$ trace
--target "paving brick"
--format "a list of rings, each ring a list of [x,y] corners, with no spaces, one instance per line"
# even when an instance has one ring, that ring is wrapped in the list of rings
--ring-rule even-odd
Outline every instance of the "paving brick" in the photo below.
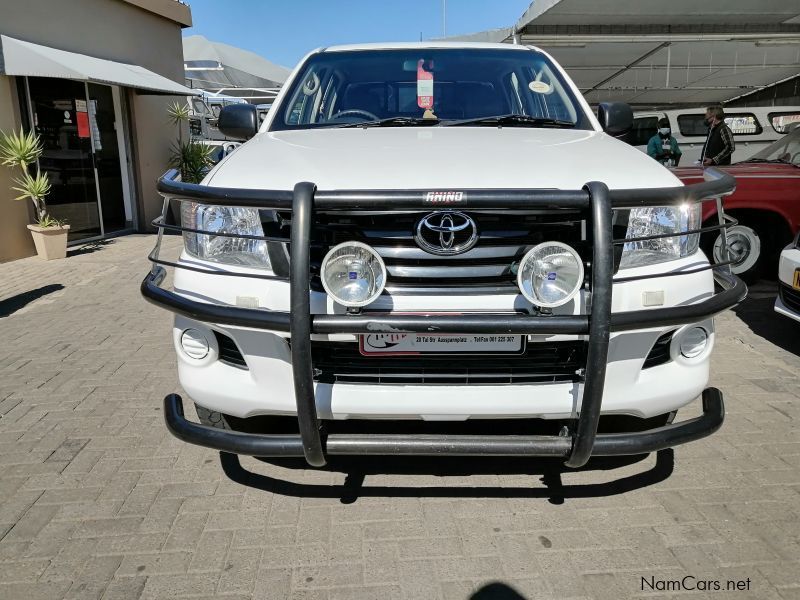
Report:
[[[29,259],[0,265],[0,299],[56,282],[65,287],[0,320],[0,373],[0,599],[162,599],[167,597],[317,600],[468,598],[480,591],[497,593],[496,581],[528,599],[701,598],[701,594],[642,594],[640,576],[681,577],[687,573],[712,577],[752,577],[755,590],[729,597],[786,600],[800,597],[800,429],[800,345],[768,306],[775,285],[760,283],[740,311],[719,316],[711,380],[726,393],[727,418],[722,430],[709,438],[643,459],[568,471],[549,461],[500,461],[503,473],[494,473],[479,461],[406,461],[398,471],[390,460],[374,462],[361,479],[358,460],[330,470],[298,469],[249,458],[239,460],[246,478],[228,479],[216,453],[180,443],[164,429],[159,399],[178,388],[171,339],[171,315],[143,302],[137,291],[153,236],[129,236],[55,264]],[[175,251],[181,238],[168,236],[164,245]],[[697,403],[680,412],[687,417],[699,414]],[[45,330],[29,325],[36,320],[53,324]]]

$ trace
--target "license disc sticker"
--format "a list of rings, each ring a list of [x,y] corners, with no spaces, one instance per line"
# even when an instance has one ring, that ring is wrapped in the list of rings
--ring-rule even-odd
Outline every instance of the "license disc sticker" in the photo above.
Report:
[[[551,90],[551,86],[545,82],[539,81],[531,81],[528,86],[530,90],[536,93],[544,94],[548,94]]]

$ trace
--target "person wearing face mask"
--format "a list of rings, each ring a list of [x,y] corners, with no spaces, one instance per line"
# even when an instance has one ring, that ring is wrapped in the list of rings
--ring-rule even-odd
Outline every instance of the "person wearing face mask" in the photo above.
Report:
[[[672,137],[669,122],[665,117],[658,121],[658,132],[648,141],[647,154],[665,166],[677,166],[680,160],[682,153],[676,140]]]
[[[733,133],[724,121],[725,114],[721,105],[707,107],[705,120],[710,129],[701,154],[701,162],[703,166],[727,165],[731,165],[731,157],[735,149],[735,145]]]

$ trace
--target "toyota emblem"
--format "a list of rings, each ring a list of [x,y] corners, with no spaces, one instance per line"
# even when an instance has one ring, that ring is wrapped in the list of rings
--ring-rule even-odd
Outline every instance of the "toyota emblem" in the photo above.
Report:
[[[437,255],[455,255],[463,253],[474,247],[479,238],[478,229],[476,224],[471,217],[461,212],[455,211],[438,211],[429,214],[420,220],[416,228],[415,240],[419,247],[429,253]]]

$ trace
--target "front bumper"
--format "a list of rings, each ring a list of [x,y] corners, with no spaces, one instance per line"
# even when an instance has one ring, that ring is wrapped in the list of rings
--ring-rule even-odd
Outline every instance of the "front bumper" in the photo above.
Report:
[[[784,249],[780,257],[779,266],[779,293],[775,305],[775,311],[796,321],[800,322],[800,291],[794,287],[795,278],[795,274],[800,268],[800,249],[792,246]]]
[[[498,456],[569,457],[575,442],[575,436],[500,436],[393,435],[333,434],[322,438],[322,452],[327,455],[417,455],[440,456]],[[702,395],[703,414],[699,417],[645,431],[632,433],[599,434],[595,436],[591,456],[633,455],[653,452],[697,440],[710,435],[721,427],[725,412],[722,393],[717,388],[707,388]],[[164,399],[164,416],[167,427],[174,436],[186,442],[226,452],[261,457],[300,457],[304,455],[301,435],[262,435],[224,430],[191,422],[185,419],[181,397],[172,393]]]
[[[567,466],[580,467],[593,455],[637,454],[691,441],[712,433],[722,424],[724,412],[721,393],[713,388],[703,390],[703,417],[641,433],[597,435],[606,371],[611,331],[623,331],[700,322],[739,303],[747,293],[741,280],[719,268],[714,274],[723,291],[694,304],[611,313],[614,247],[627,241],[612,239],[612,208],[678,204],[716,198],[721,225],[690,232],[725,229],[720,197],[733,191],[733,178],[710,169],[711,181],[693,186],[644,190],[609,190],[603,183],[589,183],[580,191],[542,190],[481,190],[464,192],[462,208],[474,208],[502,210],[508,208],[581,208],[589,211],[592,236],[591,286],[592,300],[590,313],[574,315],[506,314],[311,314],[309,247],[315,206],[330,209],[428,209],[423,191],[382,192],[376,191],[317,193],[312,183],[299,183],[291,194],[258,190],[236,190],[177,183],[170,178],[162,179],[158,187],[165,195],[165,216],[170,198],[220,204],[291,210],[290,265],[290,312],[280,312],[201,302],[160,288],[166,272],[156,265],[141,285],[144,298],[173,312],[201,322],[290,333],[292,371],[299,436],[262,436],[224,431],[190,423],[183,418],[180,399],[172,394],[165,399],[165,415],[170,432],[186,441],[231,452],[261,456],[304,456],[311,466],[324,466],[326,454],[412,454],[515,455],[568,457]],[[441,436],[323,435],[317,413],[310,344],[312,334],[357,334],[378,332],[413,333],[423,332],[450,333],[564,334],[588,336],[588,348],[578,417],[564,436]],[[150,258],[157,265],[181,266],[158,259],[158,246]],[[181,229],[162,222],[155,223],[164,229]],[[711,268],[704,267],[671,275],[694,273]]]

